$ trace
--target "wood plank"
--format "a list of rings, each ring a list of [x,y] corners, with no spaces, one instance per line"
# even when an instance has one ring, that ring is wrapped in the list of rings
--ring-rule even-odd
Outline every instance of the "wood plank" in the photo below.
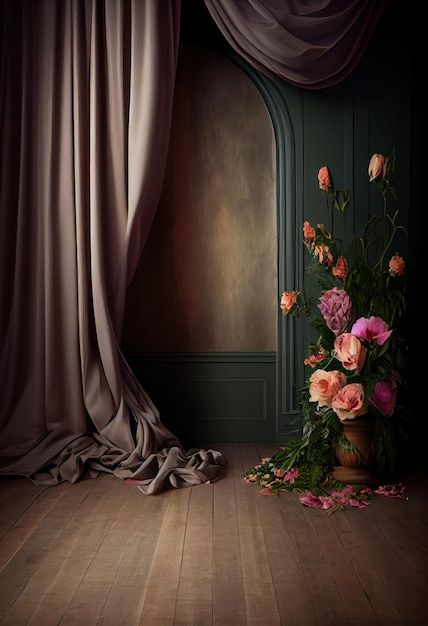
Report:
[[[280,619],[275,591],[266,547],[256,501],[260,494],[243,480],[244,469],[258,462],[258,455],[254,445],[249,444],[240,446],[241,456],[241,470],[235,474],[235,483],[241,554],[241,559],[246,603],[247,623],[250,626],[280,625]],[[236,453],[236,467],[239,468],[238,457]]]
[[[229,457],[229,474],[219,483],[164,493],[155,497],[145,497],[134,487],[127,487],[110,475],[103,474],[96,480],[35,491],[28,481],[12,480],[1,481],[3,502],[19,500],[7,531],[0,543],[0,606],[4,624],[48,626],[77,623],[110,626],[139,623],[162,626],[196,624],[221,626],[255,624],[311,625],[316,624],[426,624],[427,616],[428,532],[424,481],[415,479],[408,489],[410,501],[379,498],[365,511],[348,509],[329,518],[324,512],[302,508],[296,494],[283,493],[278,497],[260,497],[260,487],[243,481],[244,470],[276,451],[270,444],[214,445]]]
[[[315,624],[315,613],[309,588],[301,565],[293,536],[283,518],[279,500],[289,500],[294,497],[285,492],[278,497],[258,497],[257,504],[274,584],[282,626],[294,625],[309,626]]]
[[[318,538],[318,542],[330,567],[337,589],[351,624],[367,624],[380,623],[367,596],[350,558],[337,533],[332,518],[327,515],[325,511],[305,509],[306,518]],[[340,511],[335,515],[341,515]]]
[[[169,497],[168,492],[154,496],[144,496],[137,488],[132,488],[131,506],[136,508],[134,530],[130,531],[128,523],[123,526],[128,535],[128,539],[122,561],[118,567],[117,573],[97,624],[104,626],[116,626],[120,624],[135,624],[139,621],[142,602],[164,516],[167,508]],[[132,521],[132,510],[128,510],[129,520]]]
[[[61,538],[56,550],[51,554],[44,573],[49,577],[49,570],[57,573],[50,585],[46,585],[46,592],[43,596],[32,617],[30,623],[39,625],[46,624],[95,624],[98,618],[111,584],[110,577],[114,575],[117,564],[112,562],[117,555],[116,539],[109,532],[120,514],[122,505],[129,492],[123,483],[110,475],[108,481],[98,486],[103,489],[96,498],[91,492],[89,498],[94,500],[93,506],[89,505],[87,511],[79,511]],[[108,557],[104,555],[110,550]]]
[[[67,490],[67,485],[59,485],[56,489],[61,489],[62,495],[56,502],[49,513],[34,530],[22,547],[7,563],[0,574],[0,596],[1,618],[8,612],[8,617],[4,619],[4,623],[13,623],[13,616],[17,610],[19,615],[24,614],[28,617],[31,615],[32,609],[38,603],[43,585],[41,581],[36,584],[38,591],[33,594],[33,584],[30,592],[25,589],[32,578],[34,583],[39,580],[35,574],[67,524],[70,518],[86,496],[88,486],[84,483],[78,483],[73,489]],[[17,609],[11,607],[17,602]]]
[[[40,491],[38,496],[32,500],[30,504],[20,515],[15,521],[13,525],[5,532],[0,542],[0,572],[22,546],[35,529],[48,514],[58,499],[63,495],[60,486]],[[13,493],[9,497],[14,498]]]
[[[395,553],[403,560],[411,572],[414,580],[418,581],[418,585],[420,589],[428,589],[428,550],[426,545],[420,541],[419,535],[412,520],[404,519],[386,519],[376,521],[378,527]]]
[[[155,552],[140,611],[140,625],[145,626],[168,626],[173,624],[178,586],[180,574],[189,503],[192,488],[186,488],[169,491],[168,506],[164,517]]]
[[[246,624],[246,609],[242,569],[238,519],[235,490],[235,474],[240,481],[242,477],[240,454],[238,467],[233,452],[234,446],[230,444],[218,447],[226,455],[228,462],[228,472],[225,478],[214,484],[213,539],[213,625],[218,626],[232,626]]]
[[[174,621],[175,626],[213,625],[213,603],[212,584],[213,568],[212,564],[213,518],[213,486],[204,484],[192,487],[186,529],[181,569]]]
[[[288,526],[293,537],[296,547],[296,556],[302,568],[314,614],[316,624],[342,625],[350,623],[329,563],[322,549],[317,532],[311,527],[306,516],[307,512],[300,503],[296,494],[291,494],[287,498],[279,496],[284,523]],[[322,511],[310,510],[311,514],[326,514]]]
[[[115,507],[122,496],[122,484],[110,474],[101,474],[95,481],[91,481],[90,489],[88,496],[76,512],[65,529],[58,542],[48,564],[52,569],[52,575],[32,616],[30,623],[41,625],[59,624],[76,590],[81,582],[112,522],[112,511],[116,512]]]
[[[414,624],[425,624],[428,614],[426,596],[426,592],[421,586],[421,582],[413,573],[411,569],[389,544],[378,525],[374,523],[370,523],[370,532],[367,531],[367,521],[371,519],[370,514],[366,515],[360,511],[360,516],[350,511],[348,517],[362,544],[372,564],[377,570],[388,589],[404,621]],[[383,501],[378,501],[374,506],[382,506]],[[385,504],[389,507],[391,502]]]
[[[344,511],[339,514],[335,514],[331,518],[343,547],[352,563],[354,569],[377,616],[380,623],[385,624],[402,624],[403,621],[385,584],[371,561],[359,536],[355,531],[349,520],[350,517],[364,514],[364,511],[357,510],[355,511]],[[370,526],[366,524],[366,532],[370,534]]]
[[[35,485],[31,483],[28,479],[20,478],[1,478],[0,483],[0,538],[3,538],[8,531],[15,525],[20,518],[43,493],[49,488],[45,486]]]
[[[275,455],[280,449],[281,448],[277,445],[272,443],[259,443],[255,444],[258,455],[260,459],[262,458],[271,457]],[[249,468],[244,468],[247,469]]]

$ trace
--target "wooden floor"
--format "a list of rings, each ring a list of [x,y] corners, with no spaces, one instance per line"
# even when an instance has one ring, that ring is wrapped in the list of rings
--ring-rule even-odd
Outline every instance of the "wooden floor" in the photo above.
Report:
[[[51,488],[36,486],[21,478],[0,480],[0,623],[12,625],[101,625],[190,626],[288,625],[331,624],[343,625],[390,624],[428,625],[428,538],[427,481],[421,477],[411,479],[406,500],[398,501],[380,497],[367,509],[342,511],[329,518],[324,511],[305,509],[293,493],[268,498],[259,495],[260,488],[242,481],[243,470],[271,451],[272,447],[247,444],[216,446],[227,454],[230,466],[227,477],[218,483],[179,490],[145,498],[137,489],[107,475],[73,485],[65,484]]]

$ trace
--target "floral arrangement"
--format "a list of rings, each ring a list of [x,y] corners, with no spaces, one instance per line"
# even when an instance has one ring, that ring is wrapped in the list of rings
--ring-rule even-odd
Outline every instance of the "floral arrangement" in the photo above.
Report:
[[[306,490],[300,501],[305,505],[331,509],[346,505],[364,507],[373,491],[369,488],[347,486],[341,490],[332,482],[331,475],[337,446],[350,451],[354,445],[343,435],[343,424],[367,414],[373,419],[373,454],[376,470],[380,479],[389,479],[396,471],[400,437],[406,417],[397,403],[398,394],[406,387],[403,375],[406,347],[401,334],[405,303],[404,283],[405,261],[395,249],[398,233],[406,230],[398,224],[398,215],[396,186],[391,179],[394,170],[395,154],[388,158],[380,154],[373,154],[368,167],[369,182],[377,187],[382,197],[382,214],[373,216],[366,226],[360,238],[355,237],[347,254],[341,250],[341,244],[323,224],[312,225],[306,220],[303,225],[303,242],[311,259],[306,271],[315,276],[321,291],[317,302],[300,291],[284,291],[280,305],[285,315],[310,315],[315,302],[321,317],[311,321],[318,334],[318,339],[311,344],[304,362],[308,375],[301,394],[301,404],[304,422],[302,438],[291,442],[270,459],[263,459],[259,465],[246,471],[246,481],[262,484],[264,496],[281,490]],[[328,166],[323,166],[318,173],[319,187],[326,196],[329,218],[337,211],[344,219],[349,203],[349,192],[335,189]],[[382,495],[402,495],[402,487],[389,487],[385,485],[374,491]]]

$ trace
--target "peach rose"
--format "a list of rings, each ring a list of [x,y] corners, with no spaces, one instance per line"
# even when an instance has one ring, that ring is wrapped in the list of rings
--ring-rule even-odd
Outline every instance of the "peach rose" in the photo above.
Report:
[[[322,166],[324,167],[321,167],[318,174],[319,188],[325,191],[329,189],[332,185],[331,183],[330,174],[327,166]]]
[[[332,400],[331,405],[341,421],[348,419],[353,419],[368,412],[364,399],[364,393],[363,386],[358,383],[352,383],[344,386],[339,390],[337,394]]]
[[[343,333],[337,337],[334,344],[334,348],[336,352],[336,357],[341,362],[343,367],[348,370],[360,370],[364,362],[366,354],[366,349],[358,337],[350,333]]]
[[[340,256],[337,261],[335,266],[332,269],[332,275],[344,281],[347,275],[348,265],[346,258],[342,256]]]
[[[301,292],[294,291],[288,292],[286,291],[282,293],[280,307],[284,312],[285,315],[288,315],[293,308],[297,301],[298,296]]]
[[[368,173],[370,178],[370,182],[371,182],[380,176],[381,178],[385,178],[387,171],[388,159],[381,154],[375,153],[371,158],[368,168]]]
[[[326,406],[330,406],[333,398],[346,383],[346,377],[344,373],[337,370],[329,371],[318,369],[312,375],[309,380],[310,384],[309,390],[310,392],[310,402],[318,402],[318,407]]]
[[[318,256],[318,260],[320,264],[326,267],[331,267],[333,263],[333,256],[330,249],[327,245],[316,245],[314,251],[314,255]]]
[[[314,246],[316,237],[315,229],[312,227],[308,221],[305,221],[303,227],[303,231],[305,242],[306,247],[310,250],[312,250]]]
[[[397,253],[392,256],[389,262],[389,273],[393,276],[403,276],[405,269],[405,262],[403,258]]]

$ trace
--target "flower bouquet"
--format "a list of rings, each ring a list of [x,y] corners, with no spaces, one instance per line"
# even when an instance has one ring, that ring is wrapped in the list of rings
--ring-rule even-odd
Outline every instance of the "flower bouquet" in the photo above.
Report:
[[[306,296],[304,291],[287,291],[282,294],[281,307],[285,315],[310,315],[315,303],[321,316],[311,322],[319,337],[309,347],[309,353],[304,362],[308,376],[301,393],[303,424],[302,438],[290,442],[271,459],[263,459],[259,465],[248,470],[245,480],[262,484],[264,494],[277,492],[282,489],[303,489],[327,494],[320,498],[333,498],[327,487],[333,487],[338,475],[334,468],[342,453],[351,457],[361,455],[361,449],[347,434],[347,425],[368,422],[371,436],[363,461],[373,468],[368,482],[391,477],[396,471],[400,435],[403,431],[404,414],[397,404],[397,395],[405,386],[403,375],[406,347],[401,334],[401,325],[405,309],[404,279],[405,261],[395,249],[398,233],[406,231],[398,223],[398,215],[396,187],[392,180],[395,157],[386,158],[381,154],[373,154],[368,169],[370,183],[376,185],[382,197],[382,213],[371,218],[359,239],[355,236],[348,254],[341,251],[341,244],[323,224],[312,225],[306,220],[303,225],[303,242],[311,259],[306,271],[315,276],[320,291],[318,300]],[[318,179],[320,188],[326,196],[328,213],[339,212],[345,218],[350,193],[334,188],[328,167],[319,169]],[[336,491],[336,504],[342,500],[364,501],[370,490],[347,487],[348,492]],[[303,499],[312,497],[307,492]]]

